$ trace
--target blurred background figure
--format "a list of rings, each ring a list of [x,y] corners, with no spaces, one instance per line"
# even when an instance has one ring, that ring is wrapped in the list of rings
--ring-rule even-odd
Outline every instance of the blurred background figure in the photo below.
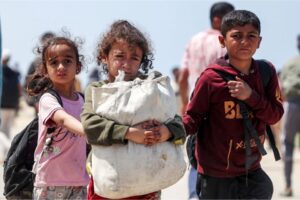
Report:
[[[29,106],[34,108],[37,115],[38,109],[38,102],[39,98],[37,97],[29,96],[26,90],[28,82],[40,64],[41,64],[42,60],[40,56],[36,56],[32,62],[31,62],[26,75],[25,78],[24,87],[23,85],[24,91],[24,95],[26,102]],[[45,31],[40,37],[38,46],[39,45],[45,45],[51,38],[55,37],[55,33],[54,33],[50,31]]]
[[[226,52],[226,48],[221,48],[218,38],[220,34],[221,22],[224,15],[233,10],[234,10],[234,6],[232,4],[225,2],[216,2],[211,6],[210,13],[210,17],[211,27],[193,36],[187,46],[186,50],[184,54],[181,68],[181,72],[179,80],[180,94],[182,102],[181,115],[185,112],[189,99],[195,85],[197,79],[205,68],[210,64],[211,64],[218,58],[224,56]],[[189,190],[189,199],[198,199],[198,195],[199,191],[196,192],[197,172],[191,165],[188,184]]]
[[[181,108],[182,106],[179,88],[179,81],[180,71],[179,66],[175,66],[172,68],[172,72],[171,85],[174,91],[176,97],[177,109],[177,114],[181,115]]]
[[[32,75],[35,71],[36,69],[41,63],[42,62],[41,57],[40,58],[39,56],[35,58],[31,63],[29,67],[27,72],[27,76],[28,76]],[[48,32],[44,32],[41,36],[39,40],[40,44],[38,45],[45,45],[49,40],[50,39],[54,37],[55,37],[55,33],[54,33],[50,31],[46,31]]]
[[[90,73],[88,79],[88,84],[94,82],[101,80],[101,74],[100,70],[98,66],[97,66],[95,67],[94,67],[92,71]]]
[[[284,161],[285,188],[281,195],[286,197],[293,196],[292,183],[291,176],[292,178],[293,160],[293,155],[295,143],[295,138],[296,134],[300,131],[300,84],[300,55],[299,55],[289,60],[285,65],[284,65],[280,74],[280,77],[282,85],[283,94],[285,98],[284,107],[285,111],[283,119],[284,155],[283,159]],[[297,47],[300,54],[300,35],[297,35]]]
[[[13,123],[16,115],[16,111],[18,110],[19,106],[19,100],[22,93],[21,92],[20,77],[20,73],[15,71],[9,66],[9,62],[11,57],[10,51],[7,49],[3,49],[2,59],[3,81],[3,85],[1,99],[1,126],[0,130],[5,134],[8,139],[10,139],[10,130]]]
[[[281,155],[282,153],[282,143],[281,139],[282,133],[282,117],[277,123],[270,125],[270,127],[274,136],[275,141],[276,145],[276,146],[280,151]],[[281,90],[282,96],[283,101],[284,101],[284,97],[282,89],[282,84],[280,78],[281,71],[279,70],[277,70],[277,74],[279,83],[279,86]],[[267,137],[265,138],[268,140],[269,148],[271,148],[269,138]]]
[[[5,158],[6,152],[8,149],[10,145],[10,142],[4,133],[0,131],[0,164]],[[2,67],[2,63],[1,61],[0,63],[0,95],[2,98],[2,73],[3,75]],[[2,40],[1,27],[1,23],[0,25],[0,60],[2,61]],[[2,123],[1,116],[1,108],[0,111],[0,124]],[[0,105],[1,103],[1,97],[0,99]]]

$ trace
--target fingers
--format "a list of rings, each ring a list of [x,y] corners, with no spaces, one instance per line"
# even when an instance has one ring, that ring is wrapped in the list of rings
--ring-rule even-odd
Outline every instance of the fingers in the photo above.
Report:
[[[145,135],[144,133],[145,137],[145,139],[148,139],[158,141],[161,137],[161,135],[159,131],[145,131]]]
[[[151,145],[155,144],[159,142],[161,138],[161,135],[159,131],[145,131],[144,136],[145,136],[144,141],[146,145]]]
[[[236,81],[229,81],[227,85],[229,92],[231,96],[238,99],[243,100],[248,99],[251,94],[252,90],[249,86],[248,84],[238,77],[236,77]]]
[[[154,119],[152,119],[141,123],[140,126],[144,131],[144,138],[143,142],[146,146],[150,146],[155,144],[159,142],[161,139],[161,135],[160,131],[161,127],[162,124],[158,121]]]

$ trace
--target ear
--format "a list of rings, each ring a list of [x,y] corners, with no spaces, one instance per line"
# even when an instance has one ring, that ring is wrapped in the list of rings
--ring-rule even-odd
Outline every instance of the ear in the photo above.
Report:
[[[225,39],[223,35],[220,35],[218,36],[219,42],[222,48],[225,48]]]
[[[76,74],[79,74],[81,72],[82,66],[81,62],[77,65],[76,70]]]
[[[105,57],[101,58],[101,62],[107,65],[108,64],[108,60],[107,56],[103,56]]]
[[[260,46],[260,44],[262,40],[262,37],[260,35],[257,47],[257,50]]]

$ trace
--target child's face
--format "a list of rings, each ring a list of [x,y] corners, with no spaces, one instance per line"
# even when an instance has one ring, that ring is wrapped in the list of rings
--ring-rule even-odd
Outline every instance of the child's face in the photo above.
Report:
[[[105,56],[102,60],[103,63],[107,65],[109,75],[109,79],[110,81],[114,81],[116,76],[118,75],[118,70],[121,70],[125,72],[125,81],[129,81],[132,80],[137,77],[138,71],[141,64],[143,53],[141,49],[137,46],[129,46],[129,45],[126,41],[122,40],[119,40],[113,44],[107,56]]]
[[[230,59],[238,61],[248,61],[252,59],[252,57],[256,51],[259,47],[261,40],[261,38],[257,30],[254,26],[250,25],[246,25],[244,26],[238,26],[233,28],[226,33],[226,37],[220,36],[219,35],[219,40],[222,46],[222,47],[226,47]]]
[[[69,46],[65,44],[59,44],[51,46],[50,46],[47,51],[45,56],[46,60],[46,68],[50,79],[52,80],[53,84],[62,84],[64,85],[73,82],[76,74],[80,69],[80,67],[77,62],[76,55],[73,49]]]

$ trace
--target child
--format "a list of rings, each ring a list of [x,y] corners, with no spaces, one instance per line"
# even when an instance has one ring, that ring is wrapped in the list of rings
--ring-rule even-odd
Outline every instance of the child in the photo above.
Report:
[[[69,39],[64,37],[53,37],[37,52],[41,53],[42,63],[29,84],[28,89],[29,94],[40,94],[50,88],[54,89],[60,96],[62,100],[63,108],[59,103],[55,97],[48,93],[42,95],[39,102],[39,131],[38,144],[35,153],[35,162],[36,176],[34,186],[34,199],[86,199],[86,187],[89,181],[88,175],[85,169],[86,153],[86,140],[84,136],[83,128],[79,120],[81,111],[84,101],[81,95],[75,91],[74,85],[75,75],[81,71],[82,65],[82,55],[79,55],[77,45]],[[50,148],[44,149],[47,136],[47,127],[56,126],[56,130],[52,134],[52,141]]]
[[[159,123],[155,120],[151,120],[144,122],[143,126],[138,126],[130,127],[102,117],[94,112],[92,106],[92,99],[91,92],[93,88],[101,87],[105,84],[113,82],[118,74],[118,69],[125,72],[124,81],[130,81],[138,77],[142,79],[146,79],[148,70],[152,67],[152,61],[153,55],[150,49],[149,43],[143,34],[135,27],[125,20],[119,20],[112,24],[109,31],[104,35],[98,46],[98,53],[97,60],[108,73],[108,80],[91,83],[86,90],[84,109],[81,115],[81,119],[90,144],[98,145],[127,144],[128,139],[129,140],[139,144],[149,145],[153,145],[159,142],[170,141],[176,141],[183,144],[185,136],[185,131],[180,117],[178,116],[164,124]],[[151,193],[127,198],[125,199],[149,199],[153,200],[160,199],[160,191]],[[89,184],[88,195],[88,199],[108,199],[94,193],[94,183],[92,178]]]
[[[196,85],[190,102],[187,110],[183,117],[183,119],[187,134],[194,134],[200,129],[197,139],[196,148],[196,153],[198,164],[197,170],[201,177],[200,199],[271,199],[273,191],[272,181],[262,169],[260,165],[261,155],[258,150],[256,142],[251,137],[251,158],[255,158],[249,169],[246,169],[246,162],[243,120],[237,100],[244,101],[251,113],[250,115],[252,123],[256,130],[261,142],[264,142],[265,136],[265,128],[266,124],[274,124],[280,119],[283,113],[282,101],[275,69],[270,63],[271,78],[265,91],[259,73],[258,64],[252,57],[259,46],[261,41],[260,30],[260,22],[258,18],[254,13],[244,10],[237,10],[226,14],[222,20],[221,31],[222,35],[218,37],[222,48],[226,47],[228,55],[218,60],[202,73]],[[235,76],[237,80],[227,82],[214,70],[222,71]]]

